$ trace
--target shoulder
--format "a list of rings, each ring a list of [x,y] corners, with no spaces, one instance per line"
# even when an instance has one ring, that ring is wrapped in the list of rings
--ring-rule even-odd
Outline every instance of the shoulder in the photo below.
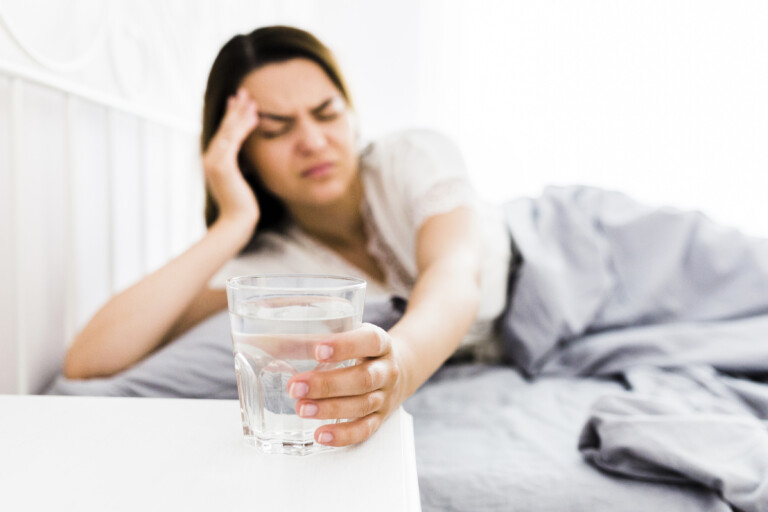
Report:
[[[366,199],[379,225],[399,217],[401,226],[409,226],[413,233],[431,216],[449,211],[458,206],[474,204],[475,195],[464,160],[455,142],[448,136],[438,131],[426,129],[413,129],[396,132],[381,137],[369,145],[361,160],[361,166]]]
[[[370,143],[363,151],[361,157],[361,166],[368,179],[392,186],[404,193],[414,186],[418,189],[429,188],[437,182],[458,178],[465,178],[467,174],[466,164],[456,143],[447,135],[431,129],[410,129],[391,133],[381,137]]]

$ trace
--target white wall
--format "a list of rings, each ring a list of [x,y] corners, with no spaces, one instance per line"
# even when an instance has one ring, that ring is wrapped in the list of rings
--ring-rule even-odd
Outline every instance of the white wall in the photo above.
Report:
[[[546,184],[585,183],[622,190],[648,202],[703,210],[719,221],[737,226],[751,234],[768,236],[768,41],[768,3],[758,0],[736,2],[703,0],[607,0],[573,1],[563,0],[458,2],[438,13],[441,0],[424,1],[428,18],[443,18],[424,35],[426,41],[420,122],[437,124],[452,132],[464,147],[479,188],[488,197],[499,201],[518,194],[535,194]]]
[[[738,2],[678,0],[618,1],[393,0],[388,2],[321,0],[165,0],[0,0],[0,393],[38,392],[55,373],[75,332],[106,299],[182,251],[202,233],[202,182],[197,145],[202,96],[208,69],[221,45],[234,34],[272,23],[292,24],[314,32],[335,51],[350,83],[367,139],[406,126],[430,126],[452,134],[463,150],[480,193],[492,201],[536,193],[546,184],[584,183],[622,190],[646,201],[699,209],[752,234],[768,236],[766,196],[768,157],[768,4],[755,0]]]

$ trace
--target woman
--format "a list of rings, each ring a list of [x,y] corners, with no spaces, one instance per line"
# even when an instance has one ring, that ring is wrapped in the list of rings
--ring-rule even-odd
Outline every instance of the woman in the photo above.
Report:
[[[474,199],[457,151],[445,138],[431,132],[417,131],[391,135],[358,152],[357,129],[350,96],[332,55],[319,41],[304,31],[280,26],[263,28],[233,38],[222,49],[212,67],[205,96],[202,139],[203,163],[207,188],[207,235],[183,254],[108,302],[77,336],[67,354],[64,371],[68,378],[81,379],[114,374],[126,369],[215,312],[227,308],[222,280],[230,275],[293,271],[355,274],[369,281],[369,295],[400,295],[408,298],[408,308],[400,321],[387,331],[370,324],[317,345],[314,352],[318,361],[362,360],[357,366],[328,372],[308,372],[291,377],[288,386],[301,416],[319,418],[348,418],[352,421],[320,427],[315,433],[316,442],[339,447],[364,441],[463,344],[465,350],[493,354],[491,323],[503,308],[510,254],[509,239],[500,217],[483,222],[486,213]]]

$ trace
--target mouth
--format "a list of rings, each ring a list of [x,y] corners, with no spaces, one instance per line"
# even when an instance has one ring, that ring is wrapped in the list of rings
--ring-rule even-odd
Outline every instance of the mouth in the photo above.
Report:
[[[301,173],[302,178],[319,178],[324,177],[330,174],[334,165],[333,162],[325,162],[312,167],[305,170]]]

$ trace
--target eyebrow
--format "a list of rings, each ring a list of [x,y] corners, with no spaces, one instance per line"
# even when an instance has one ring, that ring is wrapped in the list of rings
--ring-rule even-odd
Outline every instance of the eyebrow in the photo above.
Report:
[[[272,113],[264,112],[259,111],[258,114],[259,118],[264,119],[268,119],[281,122],[292,122],[295,120],[295,116],[285,116]],[[334,101],[338,98],[338,96],[334,96],[325,100],[319,105],[311,109],[311,114],[318,114]]]

